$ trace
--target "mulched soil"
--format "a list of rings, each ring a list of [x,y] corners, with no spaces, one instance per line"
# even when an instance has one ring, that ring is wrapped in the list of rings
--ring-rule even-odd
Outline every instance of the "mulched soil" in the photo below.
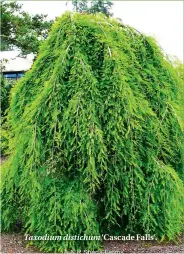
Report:
[[[179,245],[172,243],[159,243],[155,241],[105,241],[104,244],[104,251],[102,252],[101,253],[107,254],[134,253],[166,253],[164,254],[173,253],[179,253],[177,254],[183,253],[184,250],[181,242]],[[25,248],[27,243],[25,240],[24,236],[23,236],[19,234],[2,234],[0,239],[1,243],[1,248],[0,253],[6,253],[10,254],[19,253],[44,253],[32,247]],[[86,252],[89,253],[99,253],[101,252]]]

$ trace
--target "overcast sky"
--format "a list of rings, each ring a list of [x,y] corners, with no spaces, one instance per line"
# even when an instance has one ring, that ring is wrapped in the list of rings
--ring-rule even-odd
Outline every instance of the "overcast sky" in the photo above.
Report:
[[[169,55],[173,55],[177,57],[183,62],[184,46],[183,31],[184,7],[184,1],[174,1],[113,1],[114,5],[112,11],[115,17],[121,18],[124,23],[129,25],[146,34],[153,36],[158,42],[165,52]],[[31,14],[47,14],[49,19],[53,19],[61,15],[67,10],[72,10],[72,6],[71,1],[68,1],[66,6],[66,1],[17,1],[23,5],[23,9]]]

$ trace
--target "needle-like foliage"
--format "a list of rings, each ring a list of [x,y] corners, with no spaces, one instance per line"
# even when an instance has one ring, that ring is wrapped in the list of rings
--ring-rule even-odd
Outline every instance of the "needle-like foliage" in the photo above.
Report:
[[[118,234],[129,234],[144,233],[154,235],[159,239],[176,239],[182,231],[184,199],[183,177],[184,165],[184,86],[175,69],[165,57],[154,39],[144,35],[114,19],[107,18],[102,15],[94,15],[66,13],[55,23],[49,37],[44,43],[32,68],[13,89],[9,117],[14,136],[10,144],[11,157],[3,166],[2,183],[2,222],[3,230],[13,230],[17,220],[21,220],[25,231],[31,235],[80,235],[97,236],[103,233]],[[36,245],[46,251],[82,250],[95,250],[100,248],[101,241],[79,241],[32,241]]]

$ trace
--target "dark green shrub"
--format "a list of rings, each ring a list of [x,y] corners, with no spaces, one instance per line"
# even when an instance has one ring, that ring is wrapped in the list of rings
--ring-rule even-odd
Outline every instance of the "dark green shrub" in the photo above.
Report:
[[[11,80],[7,80],[2,76],[4,75],[0,75],[0,79],[1,83],[0,85],[1,89],[1,99],[0,97],[1,104],[1,108],[0,112],[1,116],[1,155],[7,155],[8,151],[8,144],[9,140],[11,137],[10,127],[7,123],[6,117],[7,119],[7,114],[10,102],[10,92],[15,83],[15,81]]]
[[[158,239],[168,238],[175,239],[182,232],[184,191],[183,184],[184,154],[184,116],[183,85],[174,67],[164,57],[160,49],[152,38],[143,35],[134,30],[102,15],[97,16],[81,14],[65,13],[53,27],[50,36],[43,45],[39,55],[32,68],[12,90],[12,97],[9,117],[15,136],[10,145],[11,155],[3,167],[2,182],[2,222],[3,230],[12,230],[17,220],[21,218],[23,225],[23,230],[32,235],[97,235],[108,232],[112,234],[137,233],[155,234]],[[32,241],[35,245],[47,251],[82,250],[95,250],[100,248],[100,241]]]
[[[1,73],[0,78],[1,95],[1,109],[0,114],[1,112],[1,117],[2,117],[6,116],[7,110],[9,107],[10,91],[11,89],[14,85],[15,81],[9,80],[9,81],[4,78],[2,74]]]

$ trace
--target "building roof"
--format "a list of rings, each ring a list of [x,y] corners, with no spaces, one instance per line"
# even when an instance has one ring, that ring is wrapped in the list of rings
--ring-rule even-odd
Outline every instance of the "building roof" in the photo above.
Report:
[[[1,52],[0,53],[0,60],[3,61],[3,66],[5,66],[5,70],[4,68],[3,72],[23,71],[26,71],[30,69],[33,62],[33,56],[31,55],[25,58],[18,57],[19,53],[18,51],[3,51]]]

